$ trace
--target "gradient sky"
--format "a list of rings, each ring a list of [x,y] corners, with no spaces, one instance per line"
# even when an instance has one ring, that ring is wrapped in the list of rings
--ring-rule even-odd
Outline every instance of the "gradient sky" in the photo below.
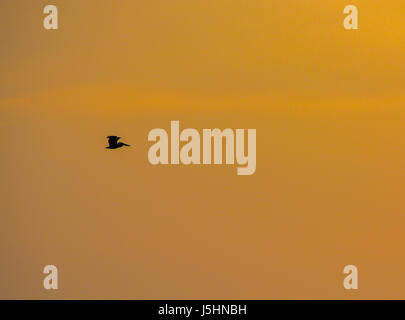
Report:
[[[176,0],[172,1],[52,0],[59,10],[59,31],[44,31],[42,9],[50,2],[36,0],[0,1],[0,41],[0,112],[2,153],[0,207],[0,272],[0,298],[236,299],[334,299],[405,298],[404,216],[405,164],[404,132],[405,107],[404,5],[402,0],[354,1],[359,9],[359,31],[346,31],[343,27],[345,1],[259,0]],[[170,120],[180,120],[180,128],[257,128],[257,172],[252,176],[238,177],[234,166],[151,166],[147,160],[149,130],[160,127],[169,129]],[[50,292],[42,289],[43,267],[49,263],[59,267],[60,290]],[[359,269],[359,290],[351,293],[343,289],[343,266],[354,263]],[[105,135],[117,134],[133,147],[123,150],[105,150]]]

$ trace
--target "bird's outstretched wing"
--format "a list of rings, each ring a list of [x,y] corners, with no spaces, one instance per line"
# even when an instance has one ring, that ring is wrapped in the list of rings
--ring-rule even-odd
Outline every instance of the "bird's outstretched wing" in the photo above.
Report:
[[[120,138],[121,137],[113,136],[108,136],[107,139],[108,137],[108,142],[110,146],[114,146],[118,143],[117,142]]]

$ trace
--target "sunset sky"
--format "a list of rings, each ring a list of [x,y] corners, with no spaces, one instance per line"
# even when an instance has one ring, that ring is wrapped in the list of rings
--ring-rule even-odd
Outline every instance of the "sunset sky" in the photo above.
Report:
[[[404,0],[309,1],[295,0],[52,0],[1,0],[0,5],[0,122],[2,152],[0,171],[0,299],[405,299],[405,200],[405,19]],[[152,166],[148,161],[148,132],[155,128],[169,129],[171,120],[180,120],[180,128],[257,129],[257,170],[253,176],[236,176],[236,166]],[[55,264],[59,271],[59,290],[49,292],[42,287],[44,265]],[[343,268],[350,263],[359,268],[359,291],[348,291],[343,288]],[[352,2],[359,8],[359,31],[343,29],[344,7]],[[58,6],[59,30],[43,29],[43,7],[49,3]],[[131,145],[130,149],[106,150],[106,135],[118,135]]]

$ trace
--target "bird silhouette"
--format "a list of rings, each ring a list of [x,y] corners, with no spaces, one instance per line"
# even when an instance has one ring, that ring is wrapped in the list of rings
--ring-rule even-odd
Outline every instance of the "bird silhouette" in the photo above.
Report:
[[[123,146],[127,146],[129,147],[130,145],[120,142],[118,144],[118,139],[119,141],[120,137],[114,136],[107,136],[108,140],[109,146],[105,147],[111,149],[115,149],[119,148]]]

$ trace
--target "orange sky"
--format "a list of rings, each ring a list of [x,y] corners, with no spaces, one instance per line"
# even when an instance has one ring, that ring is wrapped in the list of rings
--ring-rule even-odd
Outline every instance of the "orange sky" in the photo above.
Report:
[[[360,30],[347,32],[342,26],[345,1],[197,0],[193,1],[57,0],[60,30],[48,32],[42,28],[43,8],[47,1],[30,0],[0,1],[1,41],[0,111],[2,152],[0,210],[1,298],[41,298],[220,299],[334,299],[405,298],[405,259],[403,251],[405,147],[404,136],[405,75],[403,1],[358,1]],[[180,120],[180,128],[257,128],[257,172],[251,176],[236,176],[236,166],[151,166],[147,159],[149,130],[160,127],[169,129],[171,120]],[[54,263],[60,271],[60,290],[50,292],[42,289],[43,266]],[[351,293],[343,289],[343,266],[354,263],[359,269],[359,290]],[[105,135],[117,134],[133,147],[123,150],[105,150]]]

